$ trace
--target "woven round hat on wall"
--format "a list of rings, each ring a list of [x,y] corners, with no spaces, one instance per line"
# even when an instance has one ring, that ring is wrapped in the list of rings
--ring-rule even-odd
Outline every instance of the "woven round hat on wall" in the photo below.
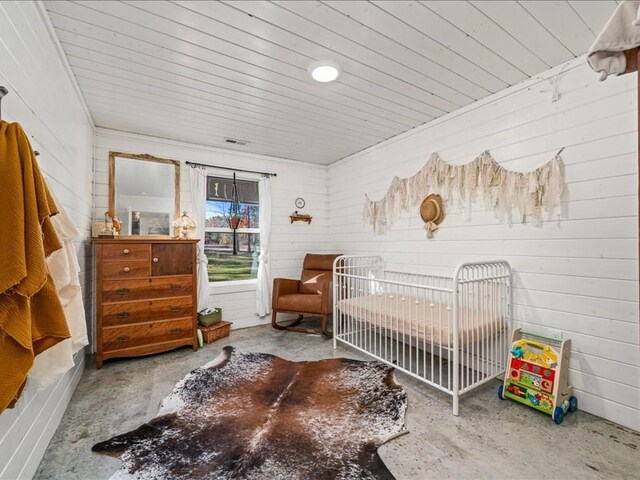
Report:
[[[444,205],[441,195],[435,194],[429,194],[423,201],[420,207],[420,215],[425,223],[432,222],[438,225],[442,222],[445,216]]]

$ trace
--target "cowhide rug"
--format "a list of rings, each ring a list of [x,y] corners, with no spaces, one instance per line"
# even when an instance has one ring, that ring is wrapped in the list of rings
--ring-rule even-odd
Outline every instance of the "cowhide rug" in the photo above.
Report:
[[[393,369],[379,362],[366,362],[347,359],[328,359],[319,361],[293,362],[269,354],[236,352],[232,347],[225,347],[219,358],[188,374],[163,401],[158,416],[135,430],[94,445],[91,450],[122,458],[123,464],[111,479],[253,479],[257,480],[294,479],[394,479],[376,452],[379,446],[404,431],[404,420],[407,403],[406,392],[395,382]]]

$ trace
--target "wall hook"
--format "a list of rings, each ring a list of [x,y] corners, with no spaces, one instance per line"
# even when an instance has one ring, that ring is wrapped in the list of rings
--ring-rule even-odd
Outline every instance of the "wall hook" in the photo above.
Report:
[[[5,86],[0,86],[0,120],[2,119],[1,110],[2,98],[9,93]]]

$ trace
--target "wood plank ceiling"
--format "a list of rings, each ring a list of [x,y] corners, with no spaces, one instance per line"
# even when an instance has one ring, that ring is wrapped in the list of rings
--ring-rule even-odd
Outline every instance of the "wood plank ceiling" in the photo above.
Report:
[[[202,1],[86,2],[50,1],[44,2],[96,126],[322,164],[328,164],[443,115],[585,53],[617,5],[617,1],[327,1]],[[328,84],[315,83],[306,72],[312,60],[330,58],[342,65],[343,72],[338,81]],[[225,138],[247,140],[246,147],[225,143]]]

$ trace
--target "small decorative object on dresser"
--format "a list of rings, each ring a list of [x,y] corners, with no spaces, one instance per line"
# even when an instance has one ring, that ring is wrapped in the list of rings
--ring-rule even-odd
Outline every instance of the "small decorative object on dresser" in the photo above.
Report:
[[[155,239],[137,237],[120,240],[95,239],[96,270],[97,368],[101,368],[104,360],[117,357],[130,357],[162,352],[189,344],[197,351],[196,308],[196,248],[197,240]]]

